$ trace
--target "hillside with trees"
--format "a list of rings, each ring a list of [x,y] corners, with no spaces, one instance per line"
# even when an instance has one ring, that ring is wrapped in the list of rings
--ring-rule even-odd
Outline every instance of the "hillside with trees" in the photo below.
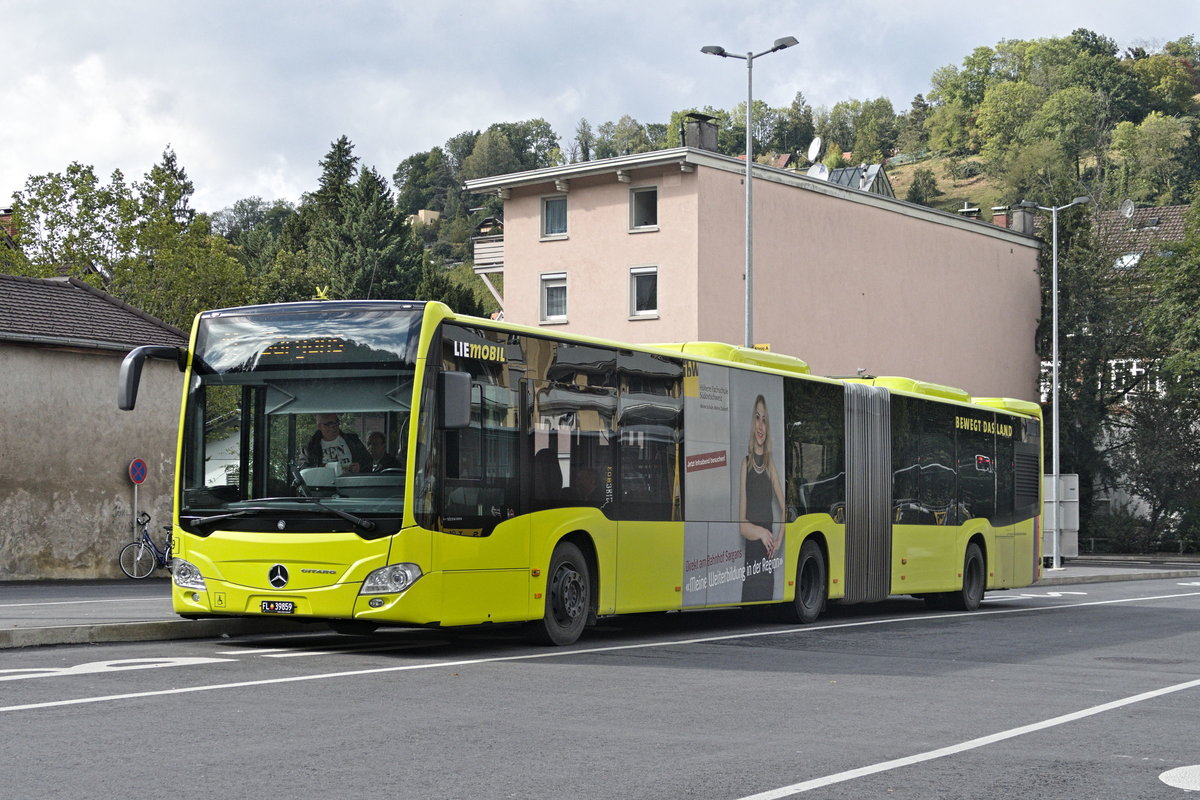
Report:
[[[1194,452],[1200,409],[1200,338],[1195,313],[1200,272],[1200,46],[1190,34],[1160,46],[1119,47],[1110,37],[1081,28],[1066,36],[982,45],[931,75],[928,88],[899,110],[886,98],[851,99],[814,109],[799,89],[783,108],[755,101],[751,117],[754,151],[763,162],[788,153],[798,169],[808,167],[802,156],[815,135],[824,141],[822,160],[829,167],[886,161],[898,198],[952,212],[967,203],[985,210],[1027,200],[1049,207],[1088,194],[1096,203],[1068,211],[1060,219],[1063,471],[1080,473],[1085,524],[1145,549],[1169,540],[1193,549],[1200,545],[1200,461]],[[471,237],[483,220],[503,214],[498,198],[466,194],[465,179],[678,147],[683,116],[698,111],[717,118],[719,151],[733,157],[744,153],[745,105],[726,110],[709,107],[674,110],[663,120],[644,123],[628,116],[595,124],[584,117],[571,132],[557,132],[543,119],[499,123],[453,136],[442,145],[407,157],[388,174],[361,162],[343,135],[315,163],[313,190],[296,199],[246,198],[210,215],[191,208],[192,182],[169,146],[141,180],[129,182],[117,171],[104,182],[87,164],[71,163],[62,172],[31,176],[13,199],[15,247],[0,247],[0,273],[77,276],[175,325],[187,328],[198,309],[324,297],[440,299],[463,312],[490,313],[496,305],[471,271]],[[1114,270],[1119,253],[1096,223],[1127,198],[1142,207],[1192,204],[1186,237],[1142,258],[1136,270]],[[1137,515],[1093,517],[1092,492],[1127,489],[1149,504]],[[1134,378],[1115,378],[1111,363],[1133,359],[1143,366]],[[1040,329],[1039,348],[1049,357],[1049,323]],[[435,220],[416,221],[421,211],[437,212]],[[1041,268],[1049,274],[1048,247]]]

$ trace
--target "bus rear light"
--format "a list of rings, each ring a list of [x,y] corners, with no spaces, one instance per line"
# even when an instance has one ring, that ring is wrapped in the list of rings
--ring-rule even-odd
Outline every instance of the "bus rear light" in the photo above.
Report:
[[[403,592],[412,586],[423,574],[419,566],[412,563],[403,563],[380,568],[370,573],[364,581],[360,594],[391,594]]]

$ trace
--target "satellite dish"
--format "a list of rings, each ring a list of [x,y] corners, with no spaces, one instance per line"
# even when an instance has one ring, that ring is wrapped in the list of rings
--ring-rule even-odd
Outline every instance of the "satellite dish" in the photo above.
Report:
[[[811,162],[816,162],[820,154],[822,143],[821,136],[814,136],[807,150],[807,159]]]
[[[1122,216],[1127,219],[1131,219],[1135,210],[1135,205],[1131,199],[1126,199],[1119,205],[1119,211]]]
[[[807,171],[807,176],[824,181],[829,180],[829,170],[823,163],[814,163]]]

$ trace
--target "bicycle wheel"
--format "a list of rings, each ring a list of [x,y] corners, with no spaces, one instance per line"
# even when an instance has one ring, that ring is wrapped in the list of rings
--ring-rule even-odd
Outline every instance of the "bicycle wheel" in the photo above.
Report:
[[[128,543],[122,548],[119,554],[119,563],[122,570],[128,577],[136,579],[146,578],[154,571],[156,564],[156,555],[153,548],[148,544],[142,541]]]

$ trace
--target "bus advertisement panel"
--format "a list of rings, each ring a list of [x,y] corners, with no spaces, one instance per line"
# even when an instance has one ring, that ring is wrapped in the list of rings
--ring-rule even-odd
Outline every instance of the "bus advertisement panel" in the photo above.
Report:
[[[784,528],[786,508],[779,457],[783,452],[783,378],[775,375],[737,372],[735,381],[728,367],[690,361],[685,370],[684,390],[685,428],[685,549],[683,606],[698,607],[783,599],[787,541]]]

